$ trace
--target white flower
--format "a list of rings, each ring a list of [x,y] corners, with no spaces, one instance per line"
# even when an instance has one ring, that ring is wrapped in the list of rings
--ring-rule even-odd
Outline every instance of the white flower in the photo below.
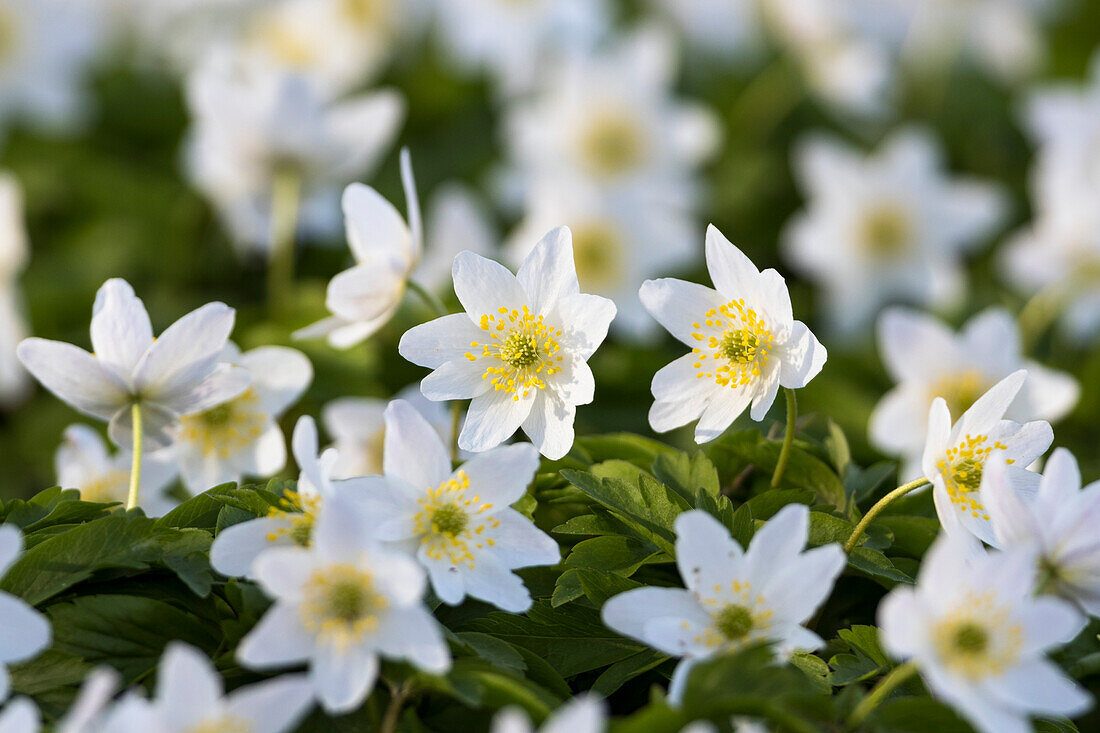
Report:
[[[709,52],[726,57],[754,57],[762,50],[763,33],[760,0],[650,0],[650,4],[655,6],[669,16],[687,38],[690,46],[697,46]]]
[[[709,514],[696,510],[681,514],[675,521],[677,566],[686,589],[649,587],[634,589],[613,597],[603,607],[602,618],[611,629],[638,639],[671,656],[683,658],[672,677],[668,698],[678,704],[691,668],[700,661],[765,640],[778,643],[782,654],[795,649],[816,649],[823,640],[802,626],[827,598],[847,559],[838,544],[803,551],[808,535],[809,509],[802,505],[787,505],[756,532],[746,552],[733,540],[727,528]]]
[[[243,370],[217,361],[232,329],[236,312],[221,302],[210,303],[182,317],[154,340],[148,314],[128,283],[120,279],[110,279],[97,292],[90,329],[94,354],[71,344],[37,338],[24,339],[16,353],[33,376],[58,397],[86,415],[109,421],[110,438],[123,448],[132,445],[132,404],[141,406],[142,431],[151,449],[171,444],[180,416],[196,413],[234,397],[248,387],[249,375]]]
[[[276,73],[231,53],[215,53],[187,79],[187,100],[194,119],[186,150],[187,174],[194,184],[216,205],[239,246],[248,251],[267,253],[271,245],[272,197],[279,176],[294,176],[301,186],[299,232],[305,236],[328,236],[338,230],[337,203],[342,187],[371,170],[393,140],[405,111],[403,99],[397,92],[387,90],[363,94],[328,105],[304,77]]]
[[[28,240],[24,219],[22,191],[17,178],[5,172],[0,172],[0,407],[10,407],[22,401],[30,390],[31,382],[28,375],[16,356],[17,345],[27,336],[27,327],[23,309],[23,299],[18,284],[18,279],[25,267],[28,257]]]
[[[805,141],[795,153],[795,169],[808,200],[808,208],[789,223],[784,235],[785,252],[792,264],[824,288],[825,308],[836,329],[850,334],[867,323],[883,303],[904,299],[923,305],[944,305],[962,295],[963,275],[959,265],[960,256],[991,235],[1006,213],[1002,192],[993,185],[944,176],[939,147],[929,132],[914,127],[890,135],[877,152],[865,156],[841,143],[817,136]]]
[[[575,406],[592,402],[595,382],[587,360],[603,341],[615,312],[614,303],[602,297],[580,293],[573,257],[570,232],[564,226],[549,232],[527,257],[515,275],[497,263],[467,251],[456,256],[453,268],[454,289],[466,312],[449,315],[415,327],[402,336],[398,352],[409,361],[435,370],[420,383],[424,396],[437,401],[473,398],[458,443],[463,449],[480,452],[500,444],[521,427],[541,453],[551,459],[562,458],[573,445]]]
[[[607,706],[603,701],[593,695],[589,694],[573,698],[554,711],[538,729],[538,733],[603,733],[607,727]],[[508,707],[497,713],[493,718],[490,733],[535,733],[535,729],[528,717],[520,708]]]
[[[281,733],[294,727],[313,703],[313,688],[305,675],[287,675],[239,688],[228,694],[224,692],[222,678],[204,652],[182,642],[174,641],[165,649],[158,667],[155,698],[151,705],[166,733],[190,733],[194,731],[251,731],[267,733]]]
[[[0,733],[36,733],[40,730],[41,720],[38,709],[30,698],[20,697],[7,702],[0,714]]]
[[[588,51],[609,27],[610,15],[607,0],[531,0],[520,3],[509,0],[434,0],[438,16],[436,27],[453,59],[469,72],[485,69],[494,79],[504,94],[516,94],[528,91],[538,78],[540,70],[560,60],[563,55]]]
[[[51,643],[51,627],[47,618],[20,598],[5,592],[0,592],[0,616],[3,620],[4,632],[0,641],[0,701],[6,699],[10,690],[10,679],[6,665],[27,660],[36,656]],[[0,525],[0,578],[4,575],[17,560],[23,549],[23,533],[13,525]]]
[[[357,495],[362,497],[365,515],[377,539],[413,554],[427,571],[435,594],[444,602],[455,606],[468,596],[482,600],[509,612],[525,612],[533,602],[521,578],[511,570],[531,566],[556,564],[561,558],[557,542],[510,506],[523,497],[539,465],[538,453],[530,444],[518,443],[481,453],[452,471],[448,450],[431,425],[409,403],[395,399],[385,411],[384,476],[357,480]]]
[[[1026,551],[984,553],[957,536],[943,535],[925,553],[916,588],[900,585],[880,604],[878,617],[883,647],[894,657],[915,661],[929,690],[953,707],[982,733],[1030,733],[1029,714],[1075,716],[1090,707],[1091,697],[1042,656],[1047,649],[1067,643],[1085,626],[1085,620],[1071,605],[1051,597],[1032,597],[1034,577],[1033,555]]]
[[[345,397],[331,401],[323,407],[322,418],[326,432],[333,437],[337,457],[332,473],[333,479],[346,479],[360,476],[379,475],[383,473],[383,461],[385,426],[384,412],[390,401],[378,398]],[[431,425],[445,445],[452,445],[457,425],[452,426],[452,416],[443,404],[427,400],[421,393],[418,385],[413,384],[400,391],[395,398],[407,402]]]
[[[312,365],[302,353],[286,347],[268,346],[256,348],[242,354],[234,344],[228,343],[221,355],[221,361],[243,367],[251,377],[250,388],[230,400],[198,413],[181,418],[182,427],[173,446],[184,483],[192,492],[200,492],[220,484],[240,481],[243,476],[266,477],[278,473],[286,463],[286,442],[277,420],[305,391],[313,377]]]
[[[1038,555],[1039,569],[1048,584],[1041,592],[1051,592],[1078,603],[1091,616],[1100,616],[1100,537],[1095,530],[1100,514],[1100,482],[1095,482],[1082,489],[1081,475],[1075,457],[1064,448],[1058,448],[1047,461],[1037,492],[1031,500],[1021,498],[1000,464],[991,465],[984,478],[982,490],[998,544],[1007,548],[1022,546],[1033,547]]]
[[[0,0],[0,33],[3,39],[3,52],[0,56],[0,127],[14,120],[25,120],[37,126],[65,130],[71,129],[84,119],[87,105],[83,85],[99,43],[100,27],[95,9],[82,0]]]
[[[988,544],[998,546],[985,505],[985,493],[981,486],[988,460],[1005,464],[1005,475],[1015,491],[1030,498],[1037,490],[1040,476],[1025,469],[1048,449],[1053,439],[1052,429],[1046,421],[1034,421],[1023,424],[1004,419],[1004,415],[1017,396],[1027,377],[1027,370],[1019,370],[1001,380],[973,403],[954,424],[946,400],[937,396],[932,403],[928,421],[928,430],[922,462],[924,476],[933,486],[935,505],[942,525],[948,534],[968,533]]]
[[[652,428],[661,433],[699,419],[694,438],[700,443],[715,439],[751,404],[751,418],[761,421],[773,403],[779,387],[801,388],[819,373],[827,357],[826,350],[802,322],[793,319],[790,299],[784,279],[774,270],[758,271],[749,259],[711,225],[706,235],[706,260],[716,291],[698,284],[667,278],[645,282],[640,291],[641,301],[656,320],[675,337],[692,348],[692,352],[663,367],[653,378],[652,391],[656,401],[648,414]]]
[[[897,385],[882,398],[871,415],[869,431],[872,442],[882,450],[906,458],[901,478],[907,480],[921,476],[921,455],[927,433],[928,408],[934,397],[943,397],[951,415],[960,415],[994,384],[1020,368],[1027,368],[1027,380],[1007,412],[1008,418],[1017,420],[1040,419],[1054,422],[1065,416],[1077,402],[1081,390],[1073,377],[1024,359],[1017,325],[1009,313],[999,308],[991,308],[973,317],[956,334],[934,316],[902,308],[892,308],[883,313],[878,322],[879,349],[888,372]]]
[[[667,35],[651,30],[632,34],[596,55],[577,55],[557,67],[535,97],[511,108],[506,119],[507,144],[515,167],[525,186],[534,187],[527,199],[534,204],[538,181],[547,181],[557,187],[569,187],[575,181],[586,182],[607,191],[643,197],[639,205],[655,205],[662,208],[689,207],[698,198],[693,177],[698,167],[715,152],[721,135],[714,114],[699,106],[678,101],[670,94],[676,71],[675,45]]]
[[[74,424],[65,429],[62,443],[55,453],[54,462],[58,484],[63,488],[79,489],[82,500],[96,502],[127,502],[132,456],[129,451],[120,451],[112,455],[99,433],[84,424]],[[148,453],[143,456],[138,505],[143,508],[148,516],[160,516],[171,510],[178,502],[167,494],[166,490],[176,477],[177,473],[171,447]]]
[[[439,289],[455,255],[464,249],[487,254],[490,240],[483,214],[465,189],[450,187],[434,200],[429,217],[430,248],[425,253],[419,204],[408,149],[401,152],[401,174],[408,211],[408,225],[393,206],[374,189],[355,182],[345,189],[342,202],[348,243],[357,264],[335,276],[327,287],[326,307],[334,314],[295,333],[296,338],[327,336],[329,343],[336,348],[348,348],[370,336],[389,321],[402,303],[410,280],[434,290]]]
[[[301,471],[295,490],[287,492],[278,507],[273,507],[267,516],[232,525],[219,531],[210,549],[211,565],[221,574],[232,577],[251,575],[256,557],[269,548],[295,545],[308,546],[311,542],[316,518],[323,503],[331,498],[335,492],[331,478],[336,459],[336,451],[329,449],[319,456],[317,429],[312,417],[304,416],[297,421],[292,438],[292,452]]]
[[[421,600],[427,583],[424,572],[412,557],[376,546],[355,506],[338,497],[327,501],[319,516],[311,548],[289,547],[270,549],[257,558],[254,568],[257,581],[276,602],[239,645],[236,656],[241,664],[252,669],[267,669],[307,663],[313,688],[328,713],[340,713],[356,709],[368,695],[378,676],[379,656],[404,661],[425,672],[440,674],[450,669],[449,653],[440,628]]]
[[[698,232],[689,212],[683,208],[666,206],[642,196],[612,196],[600,192],[599,188],[574,181],[567,185],[547,181],[537,185],[531,196],[526,216],[509,239],[507,249],[510,261],[517,264],[528,255],[539,235],[562,223],[570,227],[579,284],[582,289],[613,299],[618,312],[612,327],[634,338],[650,338],[656,334],[655,324],[643,307],[636,289],[645,278],[686,269],[693,264],[697,254]]]

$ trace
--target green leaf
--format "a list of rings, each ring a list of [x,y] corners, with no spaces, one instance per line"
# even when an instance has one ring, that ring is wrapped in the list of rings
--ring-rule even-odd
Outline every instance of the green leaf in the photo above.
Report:
[[[595,570],[577,569],[577,577],[583,594],[595,607],[600,608],[609,598],[631,589],[642,587],[643,584],[614,573]]]
[[[815,655],[803,652],[795,652],[789,659],[790,664],[803,672],[812,683],[817,691],[827,695],[832,693],[832,686],[829,681],[830,675],[829,665],[823,660]]]
[[[627,433],[617,433],[602,435],[582,436],[577,438],[576,443],[588,452],[593,462],[597,462],[614,458],[628,461],[643,469],[649,469],[658,455],[675,450],[669,446],[654,439]]]
[[[785,506],[789,504],[796,503],[811,505],[814,499],[814,493],[806,490],[791,489],[783,490],[769,490],[751,499],[743,505],[748,508],[753,519],[760,520],[767,520]]]
[[[796,442],[790,452],[786,469],[783,476],[783,486],[812,491],[821,502],[842,509],[846,506],[846,496],[843,483],[836,473],[820,459],[805,450]],[[730,455],[743,462],[750,463],[769,473],[774,472],[782,445],[778,442],[765,440],[756,431],[744,433],[735,433],[716,442],[710,450],[710,455],[717,462],[721,460],[729,461]]]
[[[669,659],[665,654],[652,650],[646,650],[614,664],[607,668],[595,681],[591,686],[592,691],[604,697],[608,697],[618,690],[629,681],[655,668]]]
[[[887,588],[891,588],[898,583],[912,584],[916,581],[912,577],[899,569],[883,553],[864,547],[856,547],[849,557],[849,567],[854,568],[870,576]]]
[[[600,478],[590,473],[564,469],[561,474],[572,484],[593,499],[639,530],[638,536],[653,543],[670,555],[674,553],[673,543],[675,538],[673,525],[676,515],[691,508],[678,494],[645,475],[640,475],[636,487],[616,478]]]
[[[653,545],[629,537],[615,536],[603,536],[584,540],[575,545],[563,562],[567,567],[582,568],[615,572],[628,577],[644,564],[666,562],[672,562],[672,558],[659,550]]]
[[[106,516],[118,503],[102,503],[81,501],[79,491],[75,489],[64,489],[53,487],[40,492],[30,499],[25,501],[17,499],[4,504],[0,517],[4,523],[13,524],[20,527],[26,536],[42,530],[59,525],[75,524]]]
[[[893,536],[893,540],[890,546],[892,554],[901,554],[914,558],[921,558],[941,530],[939,520],[931,518],[885,514],[876,518],[875,523],[871,527],[881,527],[889,530]]]
[[[32,697],[43,711],[52,717],[57,717],[68,708],[76,694],[77,689],[92,666],[77,656],[55,649],[49,649],[33,659],[9,668],[12,695],[20,694]]]
[[[519,674],[523,673],[528,668],[522,656],[509,644],[486,634],[475,632],[459,632],[454,636],[480,657],[498,668]]]
[[[681,452],[662,453],[653,461],[653,472],[655,477],[689,502],[694,502],[697,492],[701,489],[713,496],[718,496],[720,489],[718,473],[714,465],[706,456],[701,449],[691,456]]]
[[[874,714],[874,719],[888,730],[898,733],[926,733],[931,730],[940,733],[972,733],[972,728],[961,719],[948,707],[928,697],[898,697],[885,701]]]
[[[561,573],[555,583],[555,587],[551,597],[551,605],[555,608],[562,605],[576,600],[585,595],[580,583],[579,571],[575,569],[571,569]]]
[[[224,505],[204,492],[193,497],[182,503],[156,521],[159,526],[181,528],[198,528],[212,531],[215,527],[218,516]]]

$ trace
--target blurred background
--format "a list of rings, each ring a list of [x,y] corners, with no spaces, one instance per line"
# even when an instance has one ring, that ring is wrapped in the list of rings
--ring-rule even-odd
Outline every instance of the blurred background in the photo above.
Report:
[[[221,300],[238,309],[234,341],[244,349],[278,343],[302,350],[314,366],[313,384],[281,420],[284,427],[344,396],[389,398],[425,374],[396,354],[401,333],[433,315],[411,294],[388,323],[348,349],[291,334],[325,317],[328,280],[353,264],[339,202],[343,186],[360,180],[406,213],[397,155],[407,146],[426,220],[424,283],[456,309],[446,260],[469,247],[514,267],[547,230],[562,223],[572,227],[582,289],[615,298],[621,314],[593,361],[597,402],[578,411],[577,432],[646,432],[652,373],[685,351],[641,310],[636,290],[647,277],[675,276],[710,284],[703,261],[704,227],[712,222],[761,268],[776,267],[788,280],[796,313],[830,350],[826,369],[799,396],[802,415],[828,415],[845,431],[858,463],[919,456],[928,402],[942,394],[956,414],[998,378],[1029,361],[1042,365],[1013,417],[1055,421],[1055,442],[1078,455],[1086,482],[1100,477],[1100,20],[1100,2],[1089,0],[308,0],[0,0],[0,393],[0,498],[26,496],[58,482],[55,456],[66,426],[87,420],[20,374],[13,346],[29,333],[89,347],[88,325],[96,289],[110,276],[128,279],[145,302],[157,332],[205,301]],[[293,270],[270,278],[276,210],[290,199],[297,214]],[[668,438],[689,445],[690,429]]]

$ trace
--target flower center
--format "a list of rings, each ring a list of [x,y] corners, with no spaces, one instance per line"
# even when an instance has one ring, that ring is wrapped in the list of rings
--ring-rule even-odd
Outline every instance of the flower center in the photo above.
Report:
[[[605,111],[594,117],[581,137],[581,154],[584,162],[591,172],[598,176],[608,178],[623,174],[641,163],[645,154],[645,143],[643,135],[636,120],[630,115],[621,111]]]
[[[259,397],[254,390],[250,389],[234,399],[200,413],[181,417],[180,440],[197,445],[203,455],[224,459],[236,454],[251,445],[260,438],[268,421],[268,416],[259,410]]]
[[[728,640],[739,640],[746,636],[754,627],[753,612],[747,607],[736,604],[730,604],[722,609],[715,618],[715,626]]]
[[[515,401],[529,396],[531,389],[543,389],[546,385],[545,378],[561,371],[560,363],[564,358],[558,354],[561,348],[557,340],[564,332],[545,323],[544,316],[532,314],[526,305],[520,310],[501,307],[496,314],[486,314],[481,317],[479,327],[487,334],[488,342],[470,342],[471,350],[464,355],[472,363],[481,358],[490,360],[481,378],[489,380],[495,390],[512,394]]]
[[[500,526],[500,521],[488,513],[494,506],[490,503],[482,503],[479,495],[466,496],[469,486],[469,478],[464,471],[459,470],[455,476],[445,481],[438,487],[428,489],[425,494],[418,502],[420,509],[413,517],[416,532],[428,558],[435,560],[446,559],[453,565],[464,564],[470,568],[475,567],[475,551],[494,545],[496,541],[485,533]]]
[[[254,729],[251,723],[240,718],[230,715],[223,715],[215,719],[204,721],[195,725],[185,728],[183,733],[252,733]]]
[[[279,529],[268,534],[265,538],[270,542],[274,542],[287,535],[297,545],[307,547],[311,545],[311,536],[320,502],[319,497],[309,496],[303,497],[298,491],[288,490],[279,501],[279,505],[269,508],[267,516],[274,518],[284,518],[290,520],[291,526]]]
[[[932,643],[943,664],[953,672],[973,680],[988,676],[997,676],[1017,660],[1022,646],[1022,628],[1012,620],[1009,609],[1002,605],[993,594],[970,592],[956,609],[935,624],[932,630]]]
[[[893,257],[904,253],[909,249],[913,232],[909,214],[902,207],[892,204],[885,204],[867,213],[860,225],[860,241],[865,251],[874,256],[885,257]]]
[[[998,440],[990,444],[988,435],[971,436],[968,433],[962,441],[948,449],[944,458],[937,463],[937,467],[944,479],[946,491],[953,504],[962,511],[970,512],[975,518],[990,519],[978,497],[985,464],[994,449],[1004,450],[1006,446]],[[1014,459],[1005,459],[1008,464],[1014,463]]]
[[[933,399],[941,396],[947,404],[951,415],[958,416],[967,410],[989,387],[989,381],[981,371],[971,369],[958,374],[944,376],[934,383],[930,391]]]
[[[105,503],[124,500],[128,491],[129,473],[122,470],[115,469],[104,472],[79,488],[81,500],[91,502]]]
[[[300,615],[303,624],[309,632],[341,644],[347,644],[378,628],[380,613],[388,607],[388,601],[374,586],[372,573],[347,563],[336,563],[314,571],[305,583]]]
[[[624,277],[622,257],[622,239],[616,228],[609,224],[598,220],[581,224],[574,228],[572,238],[576,268],[579,280],[586,291],[611,292],[617,287]]]
[[[755,378],[759,377],[768,362],[774,336],[762,318],[751,308],[746,306],[743,298],[705,312],[703,322],[694,322],[692,337],[702,345],[693,349],[698,359],[693,365],[697,372],[695,377],[713,379],[718,385],[736,388],[747,385]]]

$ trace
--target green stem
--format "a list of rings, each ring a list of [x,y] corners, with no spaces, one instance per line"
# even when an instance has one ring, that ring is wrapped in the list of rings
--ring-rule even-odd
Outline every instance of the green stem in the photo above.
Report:
[[[1040,290],[1029,299],[1021,310],[1018,319],[1024,353],[1028,353],[1035,345],[1043,334],[1060,314],[1065,301],[1070,294],[1069,288],[1063,283],[1058,283]]]
[[[460,432],[459,428],[462,414],[462,401],[458,400],[454,400],[451,404],[451,444],[450,446],[452,462],[458,463],[459,458],[459,436]]]
[[[856,526],[844,547],[846,553],[851,554],[866,529],[877,515],[883,511],[890,503],[907,494],[930,483],[927,479],[922,477],[898,487],[887,494],[871,507]]]
[[[268,270],[268,298],[269,310],[273,315],[279,313],[286,304],[288,295],[293,287],[294,271],[295,242],[300,206],[301,178],[297,171],[290,169],[282,169],[276,172],[272,186],[272,203],[271,207],[272,227],[272,245]]]
[[[132,423],[132,465],[130,477],[129,491],[126,506],[127,510],[135,508],[138,502],[141,469],[142,463],[142,416],[140,404],[136,402],[131,405]]]
[[[788,462],[796,430],[797,414],[797,401],[794,389],[784,388],[787,408],[787,420],[785,433],[782,445],[771,482],[771,487],[775,488],[779,486]]]
[[[417,282],[410,279],[408,282],[408,288],[418,296],[428,307],[436,313],[438,317],[449,315],[449,311],[440,299],[424,286]]]
[[[402,708],[413,692],[411,683],[406,683],[395,689],[391,685],[391,700],[385,712],[380,729],[381,733],[396,733]]]
[[[857,706],[848,719],[848,728],[853,729],[859,726],[868,716],[896,688],[918,672],[915,662],[910,661],[894,668],[891,672],[881,679],[872,690]]]

